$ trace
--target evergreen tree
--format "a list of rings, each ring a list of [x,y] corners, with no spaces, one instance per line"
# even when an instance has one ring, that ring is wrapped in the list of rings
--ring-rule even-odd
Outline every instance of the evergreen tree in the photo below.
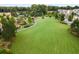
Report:
[[[31,24],[33,21],[31,17],[29,15],[28,19],[28,23]]]
[[[65,14],[64,16],[64,14],[60,14],[60,16],[59,16],[61,21],[65,20],[64,19]]]
[[[2,16],[1,19],[3,31],[2,32],[2,36],[6,41],[11,39],[11,38],[15,36],[16,27],[14,23],[14,18],[13,17],[9,18],[8,16],[6,17],[7,16]]]
[[[72,21],[74,14],[75,13],[71,13],[71,15],[69,15],[68,20],[71,21]]]

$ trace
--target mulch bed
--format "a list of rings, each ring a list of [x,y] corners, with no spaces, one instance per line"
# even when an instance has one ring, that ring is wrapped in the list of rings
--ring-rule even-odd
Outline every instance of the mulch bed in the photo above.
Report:
[[[74,31],[70,28],[69,30],[71,34],[77,37],[79,37],[79,34],[75,31]]]

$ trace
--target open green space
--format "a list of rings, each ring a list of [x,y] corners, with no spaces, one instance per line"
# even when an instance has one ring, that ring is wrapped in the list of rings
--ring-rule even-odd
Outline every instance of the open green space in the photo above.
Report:
[[[53,17],[51,18],[47,17],[44,19],[43,19],[39,17],[38,19],[37,17],[36,23],[32,26],[24,30],[17,33],[16,38],[12,45],[11,49],[13,53],[21,53],[25,54],[23,53],[32,54],[42,54],[40,53],[44,54],[48,54],[61,53],[79,53],[79,38],[74,36],[75,35],[73,35],[68,31],[69,27],[69,26],[64,24],[58,23],[60,22]]]

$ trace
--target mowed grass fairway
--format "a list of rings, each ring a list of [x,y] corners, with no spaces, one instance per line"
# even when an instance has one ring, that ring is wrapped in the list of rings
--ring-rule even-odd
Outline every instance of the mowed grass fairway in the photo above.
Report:
[[[49,54],[54,53],[52,54],[57,53],[79,53],[79,38],[74,36],[71,34],[70,33],[68,30],[69,28],[69,26],[64,24],[59,23],[53,16],[52,18],[46,17],[45,19],[41,19],[40,16],[36,21],[36,22],[33,26],[28,28],[25,30],[21,31],[17,33],[16,39],[13,43],[11,48],[14,54],[15,53],[21,53],[25,54],[23,53],[32,54],[30,53],[35,54],[42,54],[40,53],[45,54]]]

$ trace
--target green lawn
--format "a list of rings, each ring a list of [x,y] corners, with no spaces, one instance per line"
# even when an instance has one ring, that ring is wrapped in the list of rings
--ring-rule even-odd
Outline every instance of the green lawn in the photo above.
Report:
[[[15,53],[25,53],[29,54],[27,53],[32,54],[30,53],[34,54],[32,53],[36,54],[35,53],[41,54],[41,53],[45,54],[54,53],[79,53],[79,38],[76,37],[69,33],[68,28],[70,27],[67,25],[59,23],[57,20],[56,21],[54,17],[50,18],[48,17],[44,19],[38,18],[35,24],[31,27],[25,30],[21,31],[17,33],[16,39],[13,43],[11,48],[14,54]]]

